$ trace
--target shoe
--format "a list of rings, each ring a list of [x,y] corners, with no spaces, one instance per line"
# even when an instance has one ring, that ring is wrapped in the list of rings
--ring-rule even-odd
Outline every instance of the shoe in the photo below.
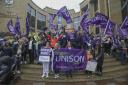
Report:
[[[46,76],[47,79],[49,76]]]
[[[18,69],[17,73],[20,74],[21,73]]]
[[[44,78],[46,76],[43,75],[40,77]]]
[[[27,64],[27,61],[24,61],[24,64]]]

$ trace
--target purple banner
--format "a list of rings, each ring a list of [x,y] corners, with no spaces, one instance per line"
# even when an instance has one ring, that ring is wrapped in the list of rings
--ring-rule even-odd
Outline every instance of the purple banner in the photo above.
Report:
[[[9,32],[15,35],[16,34],[13,24],[12,20],[13,19],[9,20],[7,24],[7,29],[8,27]]]
[[[106,28],[104,34],[111,35],[113,35],[113,31],[115,26],[116,26],[116,24],[109,20],[108,20]]]
[[[49,22],[50,28],[55,29],[56,27],[53,23],[54,20],[56,16],[56,14],[48,14],[50,15],[50,19]]]
[[[86,65],[87,61],[87,59],[85,55],[85,51],[84,50],[76,49],[71,49],[63,48],[55,51],[55,55],[53,61],[53,66],[54,70],[66,71],[71,70],[85,70]]]
[[[123,36],[128,36],[128,17],[126,17],[120,28],[121,31]]]
[[[89,12],[88,14],[88,8],[82,17],[82,19],[80,23],[82,28],[87,32],[89,31],[88,28],[91,23],[91,21],[92,20],[88,19]]]
[[[15,29],[17,34],[21,34],[20,27],[20,20],[18,16],[15,24]]]
[[[28,16],[26,18],[26,34],[29,35],[30,28]]]
[[[72,21],[72,20],[70,15],[66,6],[62,7],[59,11],[58,9],[57,15],[59,16],[62,16],[66,21],[68,24],[73,22]]]
[[[105,15],[100,13],[96,13],[94,18],[91,20],[91,24],[98,25],[102,26],[101,27],[101,28],[105,28],[107,24],[109,18]]]

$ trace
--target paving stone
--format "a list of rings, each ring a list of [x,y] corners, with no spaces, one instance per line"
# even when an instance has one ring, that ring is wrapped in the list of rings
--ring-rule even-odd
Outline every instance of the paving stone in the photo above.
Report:
[[[45,85],[45,83],[41,82],[34,82],[33,85]]]
[[[86,82],[86,85],[97,85],[96,82]]]
[[[117,79],[113,79],[118,82],[123,82],[127,81],[127,78],[115,78]]]
[[[112,83],[107,83],[107,85],[118,85],[114,82],[110,82]]]

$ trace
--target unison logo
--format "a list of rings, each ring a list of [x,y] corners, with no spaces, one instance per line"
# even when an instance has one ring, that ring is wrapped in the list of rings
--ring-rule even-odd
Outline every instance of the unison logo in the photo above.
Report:
[[[83,56],[75,56],[71,55],[69,56],[56,56],[55,59],[56,62],[67,62],[76,63],[81,62],[85,62],[85,57]]]

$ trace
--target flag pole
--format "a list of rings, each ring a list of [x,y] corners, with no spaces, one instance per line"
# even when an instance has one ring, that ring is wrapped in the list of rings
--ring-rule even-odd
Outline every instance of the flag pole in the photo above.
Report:
[[[120,28],[120,30],[127,19],[127,16],[121,25]]]
[[[107,31],[107,28],[109,23],[109,19],[108,18],[107,24],[105,28],[104,34],[105,36],[105,32]]]

